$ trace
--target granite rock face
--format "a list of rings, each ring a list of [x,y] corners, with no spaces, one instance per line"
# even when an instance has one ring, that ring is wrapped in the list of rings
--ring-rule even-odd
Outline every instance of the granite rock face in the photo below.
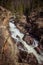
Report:
[[[12,39],[9,31],[9,25],[8,24],[11,17],[13,17],[12,13],[6,9],[0,6],[0,65],[23,65],[21,64],[25,65],[29,65],[28,64],[23,62],[23,63],[18,62],[18,56],[19,58],[18,54],[19,56],[19,51],[16,44],[15,40]]]
[[[15,45],[14,45],[9,33],[8,28],[9,18],[13,16],[12,15],[11,12],[7,10],[0,6],[0,65],[8,65],[8,64],[10,65],[14,65],[15,60],[14,62],[15,59],[13,59],[17,57],[16,56],[15,50],[13,49],[15,49]],[[11,60],[11,58],[12,58],[12,59]],[[15,57],[14,57],[14,56],[15,56]]]
[[[23,45],[20,45],[20,43],[18,42],[18,45],[16,44],[16,41],[13,38],[11,38],[11,35],[9,31],[9,25],[8,24],[11,17],[13,17],[12,13],[9,11],[0,6],[0,65],[37,65],[38,63],[35,57],[33,54],[29,54],[27,52],[21,50],[21,49],[18,49],[19,46],[21,46],[23,48],[24,48]],[[28,42],[31,42],[32,43],[34,40],[33,37],[29,36],[30,33],[30,31],[32,31],[33,30],[31,26],[32,26],[30,20],[28,24],[26,20],[26,16],[23,15],[23,16],[21,16],[21,19],[19,19],[19,21],[16,21],[16,19],[15,19],[15,24],[19,30],[25,34],[25,37],[23,38],[28,43]],[[31,30],[32,29],[32,30]]]

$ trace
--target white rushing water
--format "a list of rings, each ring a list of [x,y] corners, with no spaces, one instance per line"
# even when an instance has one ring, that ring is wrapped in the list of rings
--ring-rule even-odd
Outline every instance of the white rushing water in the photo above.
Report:
[[[9,26],[10,28],[9,29],[11,33],[11,37],[15,39],[17,42],[22,42],[20,43],[24,45],[24,47],[28,50],[25,50],[29,53],[27,54],[33,53],[37,60],[39,64],[42,64],[43,60],[43,56],[38,54],[37,52],[32,45],[29,45],[23,40],[24,34],[19,31],[19,29],[17,29],[17,28],[13,22],[14,21],[10,22],[9,21]],[[36,41],[35,40],[35,42],[36,42]],[[37,46],[37,45],[36,44],[36,46]]]

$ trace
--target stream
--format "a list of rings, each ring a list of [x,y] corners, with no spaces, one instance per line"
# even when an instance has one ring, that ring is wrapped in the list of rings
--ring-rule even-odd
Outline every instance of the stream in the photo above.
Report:
[[[15,40],[17,41],[15,42],[22,42],[20,43],[24,45],[23,46],[26,48],[26,52],[28,52],[28,54],[33,53],[37,60],[39,64],[42,64],[43,62],[43,55],[38,54],[36,50],[34,48],[38,46],[38,40],[37,42],[34,38],[35,46],[33,42],[33,45],[29,45],[23,40],[24,34],[20,32],[20,30],[15,26],[17,25],[15,25],[13,20],[10,20],[9,25],[9,29],[11,33],[11,37]]]

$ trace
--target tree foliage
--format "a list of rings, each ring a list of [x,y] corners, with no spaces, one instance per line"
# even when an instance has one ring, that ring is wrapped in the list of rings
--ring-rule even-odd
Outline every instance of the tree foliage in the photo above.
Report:
[[[28,7],[29,11],[33,11],[31,10],[35,9],[39,7],[43,7],[43,0],[0,0],[0,5],[4,7],[5,7],[13,12],[17,11],[15,12],[19,11],[17,12],[23,13],[26,8]]]

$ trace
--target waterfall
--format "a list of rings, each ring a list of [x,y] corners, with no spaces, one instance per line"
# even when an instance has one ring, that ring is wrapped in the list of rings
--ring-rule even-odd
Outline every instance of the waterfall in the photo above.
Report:
[[[21,42],[21,45],[22,43],[24,47],[25,47],[27,52],[29,53],[27,54],[33,53],[37,60],[39,64],[42,64],[43,60],[43,56],[38,54],[36,50],[35,51],[34,46],[30,45],[29,45],[23,40],[24,34],[20,32],[20,31],[16,26],[14,23],[14,21],[10,21],[9,24],[9,29],[11,33],[11,37],[17,41],[15,42]],[[35,40],[34,41],[37,43]],[[37,46],[37,45],[36,44],[36,46]]]

